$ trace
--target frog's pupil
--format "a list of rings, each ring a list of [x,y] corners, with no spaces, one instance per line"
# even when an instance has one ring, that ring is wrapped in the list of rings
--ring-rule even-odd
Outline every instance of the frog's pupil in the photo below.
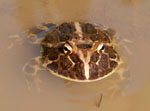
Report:
[[[106,47],[102,46],[101,50],[105,50],[103,49]]]
[[[63,48],[65,49],[63,50],[68,51],[68,48],[66,47]]]

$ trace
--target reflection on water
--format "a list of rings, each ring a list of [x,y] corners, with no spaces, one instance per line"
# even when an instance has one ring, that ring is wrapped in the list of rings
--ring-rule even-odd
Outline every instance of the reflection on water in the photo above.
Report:
[[[150,82],[149,75],[149,55],[150,57],[149,48],[150,25],[149,19],[150,15],[148,11],[150,8],[149,0],[108,0],[110,1],[102,0],[77,0],[73,1],[67,0],[34,0],[30,1],[26,0],[8,0],[6,1],[2,0],[0,5],[1,9],[0,14],[0,22],[1,26],[0,34],[1,38],[0,51],[1,62],[0,95],[1,100],[0,105],[0,110],[9,111],[9,110],[16,111],[37,110],[35,111],[47,110],[77,111],[75,110],[84,111],[98,110],[94,102],[99,96],[103,92],[103,97],[100,110],[105,111],[121,111],[119,110],[127,111],[141,111],[141,109],[146,109],[150,110],[149,103],[150,102],[149,97],[150,90],[149,86]],[[56,77],[50,74],[46,71],[39,72],[39,76],[42,81],[40,85],[41,91],[42,92],[38,93],[33,83],[31,90],[28,90],[24,75],[21,68],[32,58],[36,57],[40,54],[38,45],[32,45],[25,40],[25,35],[19,33],[25,31],[32,26],[45,22],[60,23],[64,21],[87,21],[105,25],[114,28],[119,34],[121,39],[125,38],[130,40],[134,43],[125,43],[125,47],[126,45],[132,53],[132,55],[127,54],[123,47],[121,47],[123,55],[128,59],[128,63],[126,67],[127,71],[123,73],[131,79],[120,83],[118,76],[114,75],[101,81],[93,83],[73,83],[67,87],[62,79]],[[23,42],[21,45],[8,38],[9,35],[20,34]],[[13,41],[14,47],[9,50],[5,50]]]

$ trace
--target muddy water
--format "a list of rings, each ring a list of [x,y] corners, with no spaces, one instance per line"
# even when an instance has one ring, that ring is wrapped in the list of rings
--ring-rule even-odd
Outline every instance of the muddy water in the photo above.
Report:
[[[0,73],[0,110],[3,111],[42,111],[40,110],[49,111],[53,110],[56,111],[99,111],[97,110],[106,111],[139,111],[143,110],[148,111],[150,110],[149,101],[150,103],[150,81],[149,68],[150,64],[149,59],[150,55],[149,51],[150,45],[149,46],[150,37],[150,20],[149,22],[150,14],[149,12],[150,8],[150,4],[149,0],[108,0],[110,1],[102,0],[31,0],[0,0],[0,28],[1,26],[0,35]],[[31,59],[39,55],[39,46],[30,44],[25,40],[25,36],[21,36],[18,40],[9,38],[13,35],[19,34],[24,31],[35,25],[46,22],[60,23],[64,21],[86,21],[101,24],[114,28],[119,34],[121,39],[127,39],[133,42],[122,42],[121,49],[124,56],[126,65],[121,68],[125,68],[124,75],[128,78],[124,82],[120,82],[118,76],[110,76],[109,78],[93,83],[88,83],[84,84],[78,83],[69,83],[50,74],[46,71],[39,72],[39,77],[42,82],[37,85],[35,84],[34,79],[30,79],[30,83],[26,82],[26,77],[22,69],[25,63]],[[96,107],[95,102],[99,100],[100,94],[104,94],[100,108]]]

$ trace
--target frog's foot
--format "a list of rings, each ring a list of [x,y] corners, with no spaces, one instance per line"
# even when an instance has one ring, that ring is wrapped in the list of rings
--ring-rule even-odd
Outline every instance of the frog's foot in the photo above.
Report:
[[[121,38],[120,39],[118,33],[114,30],[110,28],[109,28],[106,30],[105,31],[111,38],[112,36],[112,41],[115,49],[117,50],[117,48],[120,53],[120,47],[124,47],[122,48],[128,53],[126,54],[132,55],[132,54],[131,50],[127,47],[127,45],[133,43],[131,40],[127,39],[123,38],[125,39]]]
[[[110,84],[110,86],[106,89],[106,93],[105,94],[109,96],[107,97],[113,98],[117,97],[119,95],[120,97],[120,95],[122,96],[128,87],[131,80],[132,80],[132,76],[130,72],[129,71],[128,66],[127,68],[127,63],[126,58],[122,57],[122,59],[120,59],[120,66],[118,68],[111,77],[107,79],[108,84]]]
[[[132,76],[130,72],[129,71],[129,67],[127,67],[128,61],[126,57],[122,55],[121,65],[120,66],[119,70],[116,71],[116,72],[118,75],[118,79],[117,81],[111,80],[110,81],[113,85],[109,88],[107,89],[110,90],[111,94],[110,92],[110,98],[113,98],[117,96],[118,95],[119,95],[123,96],[125,92],[128,88],[128,82],[129,84],[132,79]],[[130,44],[133,43],[133,42],[127,39],[123,39],[121,40],[119,45],[123,47],[127,53],[127,55],[128,53],[131,57],[132,53],[128,48],[126,45],[126,43]]]
[[[111,92],[109,95],[110,98],[112,99],[118,96],[119,95],[120,96],[124,96],[125,92],[128,88],[129,85],[128,85],[132,79],[131,74],[128,73],[130,72],[126,72],[119,75],[120,80],[119,78],[118,80],[114,82],[115,81],[111,80],[110,81],[113,85],[107,89]]]
[[[24,65],[23,69],[22,69],[25,74],[27,85],[28,83],[28,89],[31,89],[32,87],[32,82],[34,81],[35,84],[37,89],[39,90],[37,91],[40,91],[40,87],[39,86],[42,82],[39,77],[38,71],[42,70],[46,70],[42,67],[41,57],[40,56],[35,58],[34,58],[29,61],[29,62]]]
[[[40,25],[32,27],[28,30],[25,31],[18,34],[16,34],[8,36],[9,39],[11,39],[11,43],[8,45],[7,50],[11,49],[17,44],[21,45],[25,42],[28,42],[32,44],[40,44],[41,41],[46,32],[50,31],[51,30],[56,27],[56,25],[51,23],[43,23]]]
[[[11,35],[7,37],[12,40],[11,41],[11,42],[6,49],[9,50],[13,48],[15,44],[16,45],[17,44],[22,45],[23,43],[23,38],[18,34],[14,34],[16,35]]]

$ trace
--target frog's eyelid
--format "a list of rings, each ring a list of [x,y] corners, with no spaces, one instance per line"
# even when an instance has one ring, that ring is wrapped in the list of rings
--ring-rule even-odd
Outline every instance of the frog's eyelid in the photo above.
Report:
[[[98,51],[102,49],[103,48],[103,44],[100,44],[98,47],[97,51],[98,49]]]
[[[72,47],[68,44],[65,44],[64,47],[65,47],[69,50],[72,51]]]

